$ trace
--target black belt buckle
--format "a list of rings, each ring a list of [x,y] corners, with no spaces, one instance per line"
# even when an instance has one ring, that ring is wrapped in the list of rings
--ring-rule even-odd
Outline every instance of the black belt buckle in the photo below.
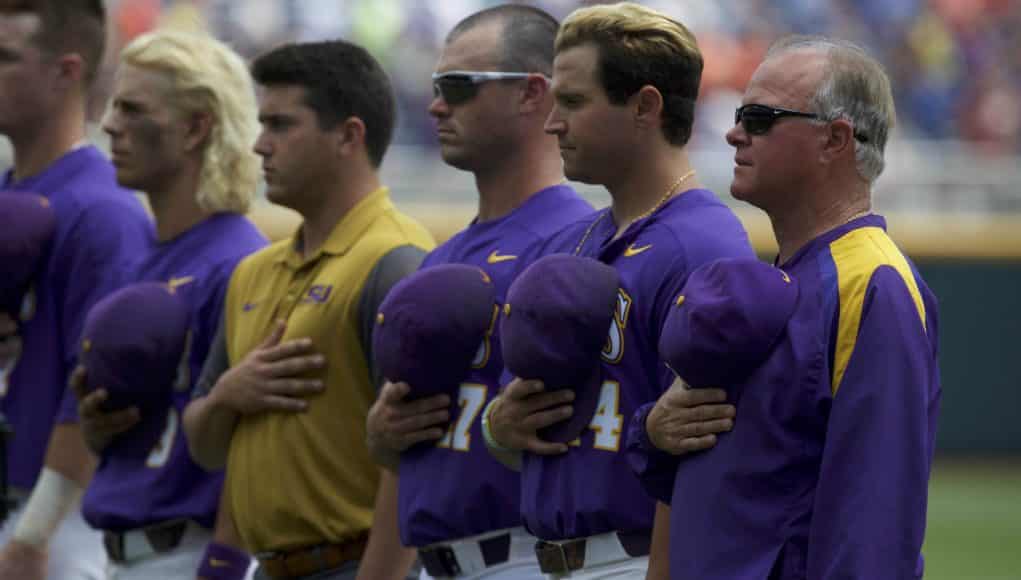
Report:
[[[188,520],[172,520],[147,527],[123,532],[103,531],[103,543],[110,561],[122,563],[127,560],[125,550],[125,534],[138,531],[142,532],[147,542],[152,549],[154,553],[163,553],[173,550],[181,543],[188,524]]]
[[[640,557],[649,555],[651,550],[651,530],[642,530],[633,532],[617,532],[618,540],[627,555],[631,557]]]
[[[584,567],[586,541],[583,539],[562,543],[547,542],[541,540],[536,542],[534,550],[542,572],[548,574],[564,574]]]
[[[102,535],[104,547],[110,560],[121,563],[125,561],[124,546],[124,537],[123,533],[104,531]]]
[[[455,554],[452,548],[448,546],[438,546],[433,548],[419,549],[419,556],[423,565],[430,576],[435,577],[453,577],[458,576],[461,572],[461,568],[458,562]]]
[[[489,567],[505,563],[510,559],[511,533],[506,533],[492,537],[478,541],[478,545],[483,558],[484,566]]]
[[[149,544],[156,553],[164,553],[173,550],[180,544],[187,529],[188,524],[187,520],[174,520],[143,528],[142,530]]]

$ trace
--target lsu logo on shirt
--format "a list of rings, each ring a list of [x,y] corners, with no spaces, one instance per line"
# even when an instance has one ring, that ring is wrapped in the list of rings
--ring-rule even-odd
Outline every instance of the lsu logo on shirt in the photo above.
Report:
[[[300,302],[304,303],[323,304],[327,302],[333,290],[333,285],[316,284],[311,286],[306,294]]]
[[[622,359],[624,351],[624,334],[628,321],[633,301],[627,292],[622,289],[618,289],[617,302],[612,322],[610,326],[606,343],[601,354],[603,361],[612,364],[618,364]]]

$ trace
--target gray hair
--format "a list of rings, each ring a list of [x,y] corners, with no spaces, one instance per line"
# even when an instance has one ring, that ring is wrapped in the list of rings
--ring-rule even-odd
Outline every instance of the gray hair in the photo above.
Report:
[[[840,119],[848,120],[854,128],[856,168],[859,175],[869,183],[874,183],[885,167],[884,152],[889,132],[895,124],[896,114],[889,78],[881,64],[858,46],[848,41],[817,36],[794,35],[780,39],[772,45],[766,55],[767,59],[782,53],[804,50],[821,52],[827,57],[827,65],[824,76],[810,101],[810,106],[825,122]]]

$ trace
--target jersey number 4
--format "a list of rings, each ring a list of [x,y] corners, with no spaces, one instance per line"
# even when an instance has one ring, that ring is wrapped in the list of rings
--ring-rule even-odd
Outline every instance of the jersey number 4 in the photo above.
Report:
[[[593,445],[595,449],[614,452],[618,451],[623,423],[623,417],[619,412],[619,383],[615,381],[605,381],[602,385],[596,411],[588,428],[595,432]],[[471,442],[471,428],[486,403],[487,387],[481,384],[466,383],[460,386],[458,401],[461,410],[455,422],[451,424],[445,436],[436,444],[440,447],[465,452],[469,451]],[[580,440],[575,440],[571,445],[580,446]]]

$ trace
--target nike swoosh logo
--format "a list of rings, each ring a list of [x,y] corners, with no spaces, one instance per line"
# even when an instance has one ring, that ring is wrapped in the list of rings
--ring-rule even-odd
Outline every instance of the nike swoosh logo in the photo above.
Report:
[[[653,244],[649,244],[640,247],[636,247],[632,244],[625,249],[624,254],[625,257],[632,257],[641,253],[651,248]]]
[[[517,255],[499,255],[498,250],[494,250],[487,258],[487,263],[492,264],[513,260],[517,259]]]
[[[253,309],[257,306],[257,303],[249,302],[247,302],[243,304],[242,308],[243,312],[247,312],[252,310]]]
[[[230,567],[231,563],[228,561],[215,558],[210,558],[209,562],[212,567],[217,568]]]
[[[172,277],[167,283],[169,288],[171,292],[175,291],[179,287],[188,284],[194,281],[194,276],[186,276],[184,277]]]

